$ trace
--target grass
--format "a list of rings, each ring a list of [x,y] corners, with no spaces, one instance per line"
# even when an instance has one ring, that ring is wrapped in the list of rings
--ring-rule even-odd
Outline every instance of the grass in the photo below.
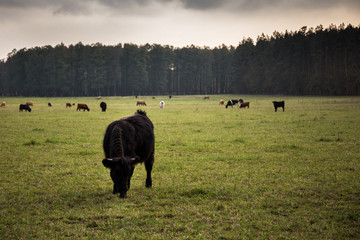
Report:
[[[108,112],[102,113],[97,98],[2,98],[8,105],[0,109],[0,164],[1,168],[0,183],[0,238],[5,239],[46,239],[63,238],[86,239],[259,239],[360,239],[360,97],[311,97],[241,96],[244,100],[252,102],[250,109],[226,109],[218,104],[219,98],[228,99],[240,96],[224,96],[219,95],[203,101],[201,96],[176,96],[171,99],[164,97],[141,97],[149,105],[144,107],[155,126],[156,150],[153,174],[153,188],[145,189],[146,172],[143,164],[136,167],[127,199],[113,195],[109,170],[103,167],[101,162],[103,158],[102,141],[106,127],[111,122],[134,113],[137,109],[135,97],[116,97],[102,98],[108,105]],[[91,112],[76,112],[74,107],[65,109],[65,102],[88,103]],[[271,100],[286,100],[286,111],[274,112]],[[35,103],[31,113],[18,111],[18,104],[31,100]],[[166,100],[165,110],[159,110],[159,100]],[[52,102],[52,109],[47,106],[47,102]]]

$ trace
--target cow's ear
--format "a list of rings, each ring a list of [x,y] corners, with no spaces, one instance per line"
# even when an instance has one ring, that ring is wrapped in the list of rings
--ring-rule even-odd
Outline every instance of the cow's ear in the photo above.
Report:
[[[110,158],[106,158],[105,160],[104,158],[102,162],[105,167],[109,168],[113,168],[115,166],[116,162],[115,160],[114,162],[114,160]]]
[[[134,166],[139,163],[140,163],[140,158],[138,156],[134,156],[136,157],[131,158],[131,164]]]

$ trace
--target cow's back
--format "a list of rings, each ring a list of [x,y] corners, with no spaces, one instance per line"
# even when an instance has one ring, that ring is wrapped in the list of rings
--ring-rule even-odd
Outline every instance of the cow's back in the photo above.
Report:
[[[140,157],[141,161],[146,161],[151,155],[154,151],[154,137],[153,126],[152,122],[148,119],[146,115],[136,114],[135,115],[118,120],[113,122],[108,126],[104,137],[103,146],[106,158],[117,157],[115,151],[114,145],[116,141],[114,141],[114,137],[116,137],[115,131],[121,131],[121,142],[123,146],[123,151],[125,156],[133,156],[134,154]]]

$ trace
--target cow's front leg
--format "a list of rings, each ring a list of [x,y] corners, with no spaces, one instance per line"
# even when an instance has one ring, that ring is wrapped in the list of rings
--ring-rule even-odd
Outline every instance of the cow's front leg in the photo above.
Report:
[[[119,193],[118,192],[117,188],[114,182],[113,189],[113,194]]]

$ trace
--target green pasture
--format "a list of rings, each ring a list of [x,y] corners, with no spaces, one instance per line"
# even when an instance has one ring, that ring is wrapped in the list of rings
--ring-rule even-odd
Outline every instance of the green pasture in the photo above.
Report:
[[[203,100],[201,96],[175,96],[170,100],[168,96],[146,97],[105,97],[101,100],[93,98],[0,98],[0,102],[6,101],[6,107],[0,108],[0,239],[238,239],[360,239],[360,97],[315,97],[210,95],[210,100]],[[153,172],[153,188],[145,188],[146,171],[143,165],[138,165],[135,169],[127,199],[121,199],[112,193],[112,181],[107,170],[102,164],[103,155],[102,142],[106,127],[113,121],[133,114],[138,108],[135,102],[140,99],[145,100],[148,105],[140,108],[146,111],[155,128],[155,160]],[[219,99],[240,98],[250,102],[250,109],[228,108],[218,105]],[[90,112],[76,112],[76,106],[66,109],[65,102],[89,104]],[[272,100],[286,100],[285,111],[274,112]],[[19,103],[33,101],[32,113],[18,111]],[[108,103],[108,109],[104,114],[98,105],[102,100]],[[158,103],[165,100],[165,109],[161,110]],[[49,101],[54,107],[47,107]]]

